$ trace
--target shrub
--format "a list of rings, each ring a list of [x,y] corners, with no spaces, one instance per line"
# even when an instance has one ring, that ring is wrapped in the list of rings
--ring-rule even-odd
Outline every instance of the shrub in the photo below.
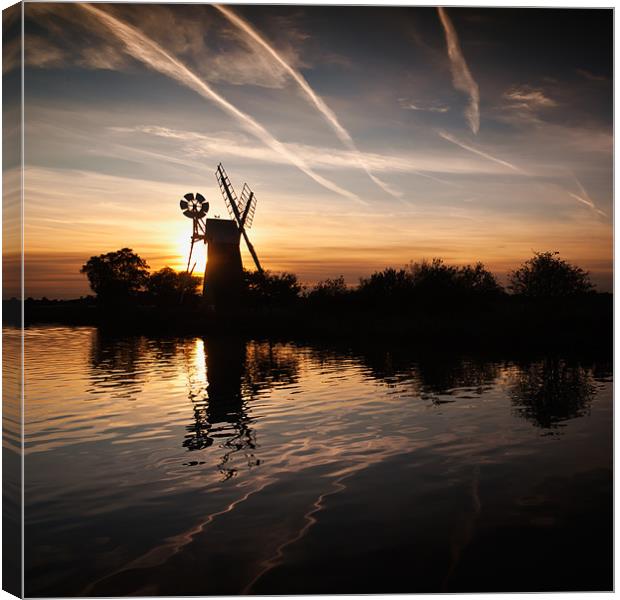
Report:
[[[164,267],[149,276],[146,283],[146,289],[149,296],[156,304],[161,306],[178,304],[182,300],[187,301],[198,296],[198,291],[201,281],[200,277],[195,276],[185,272],[178,272],[169,267]]]
[[[497,295],[502,294],[504,290],[493,274],[484,267],[483,263],[479,262],[473,266],[467,265],[460,268],[458,273],[459,285],[464,292],[469,294],[484,295]]]
[[[347,296],[350,292],[346,284],[343,276],[332,279],[328,278],[317,283],[308,294],[308,298],[314,301],[318,301],[339,299]]]
[[[397,270],[393,268],[387,268],[382,271],[373,273],[369,278],[364,278],[360,279],[359,291],[362,296],[375,301],[379,300],[386,301],[401,301],[410,297],[413,290],[413,278],[411,273],[404,269]]]
[[[295,274],[284,272],[278,273],[251,271],[244,270],[244,292],[249,304],[257,306],[264,305],[281,305],[290,304],[298,300],[302,291],[302,287]]]
[[[411,263],[408,268],[412,279],[416,295],[420,297],[429,296],[435,297],[457,292],[459,287],[458,276],[458,268],[454,266],[450,266],[445,264],[442,259],[435,258],[430,262],[424,260],[420,263]]]
[[[458,267],[445,264],[442,259],[435,258],[430,261],[424,260],[418,263],[411,263],[404,269],[397,270],[390,268],[372,274],[369,278],[361,280],[359,290],[362,296],[379,302],[396,303],[421,302],[443,303],[468,297],[477,297],[501,294],[502,290],[494,275],[487,270],[482,263]]]
[[[590,280],[589,273],[576,266],[569,263],[559,257],[559,252],[535,252],[533,257],[522,264],[520,268],[509,274],[509,289],[515,294],[535,298],[553,298],[574,296],[590,292],[595,288]]]

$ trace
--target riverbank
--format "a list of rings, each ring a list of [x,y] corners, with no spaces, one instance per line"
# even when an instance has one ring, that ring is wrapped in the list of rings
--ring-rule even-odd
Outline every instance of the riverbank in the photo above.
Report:
[[[185,307],[130,306],[107,309],[87,300],[63,301],[27,300],[24,305],[25,324],[91,325],[113,331],[181,335],[226,334],[252,337],[308,340],[317,339],[357,339],[367,341],[380,338],[392,339],[417,345],[431,346],[532,347],[557,347],[565,350],[584,347],[611,350],[613,342],[613,296],[609,294],[593,294],[579,298],[540,300],[506,297],[482,302],[419,306],[377,307],[341,304],[327,307],[301,302],[291,306],[247,308],[216,312],[200,305]],[[15,299],[3,302],[4,324],[19,324],[20,304]]]

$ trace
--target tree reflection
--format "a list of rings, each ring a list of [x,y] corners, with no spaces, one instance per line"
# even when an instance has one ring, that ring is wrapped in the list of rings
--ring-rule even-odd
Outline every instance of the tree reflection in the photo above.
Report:
[[[420,394],[425,398],[430,398],[433,402],[440,403],[443,401],[437,396],[452,394],[456,389],[462,392],[466,390],[477,396],[482,395],[487,387],[493,384],[498,377],[499,373],[498,363],[482,360],[477,360],[452,356],[439,357],[426,355],[417,362],[417,373],[419,378]]]
[[[98,329],[93,335],[90,351],[90,357],[91,379],[95,393],[106,393],[115,398],[124,398],[131,399],[140,391],[143,380],[143,374],[140,367],[148,350],[148,343],[145,337],[137,336],[117,336],[107,334]]]
[[[270,389],[276,386],[293,384],[298,380],[299,366],[299,349],[290,344],[267,342],[250,342],[247,346],[247,357],[244,381],[248,394],[253,396],[264,389]]]
[[[173,364],[179,352],[179,340],[174,338],[153,339],[142,336],[121,336],[110,334],[97,330],[93,335],[90,347],[90,359],[91,379],[94,393],[105,393],[114,398],[134,399],[141,389],[145,379],[148,366],[155,364],[160,366]]]
[[[487,387],[493,384],[499,376],[500,368],[499,364],[488,360],[463,357],[451,353],[421,352],[413,353],[410,349],[395,347],[384,349],[376,346],[364,351],[363,356],[364,363],[370,370],[372,377],[393,385],[410,382],[416,395],[436,403],[446,402],[440,396],[450,395],[456,391],[468,391],[473,394],[481,395]]]
[[[515,372],[510,394],[515,413],[541,428],[550,429],[559,427],[563,421],[587,414],[595,389],[594,381],[590,371],[577,364],[570,364],[564,360],[556,358],[548,358],[541,361],[523,364]]]

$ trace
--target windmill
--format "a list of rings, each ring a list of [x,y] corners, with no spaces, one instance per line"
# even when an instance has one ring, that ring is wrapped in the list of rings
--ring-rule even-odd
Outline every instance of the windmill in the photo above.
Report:
[[[240,199],[238,199],[228,176],[221,162],[216,169],[216,177],[223,197],[231,219],[236,222],[240,233],[244,239],[258,271],[262,274],[264,273],[255,250],[248,237],[246,229],[250,229],[252,225],[256,208],[257,199],[254,193],[245,182]]]
[[[190,251],[187,266],[187,272],[192,274],[196,263],[190,268],[195,243],[200,242],[207,244],[207,262],[204,273],[203,296],[207,298],[209,304],[222,307],[231,306],[238,302],[241,295],[243,279],[243,269],[240,251],[240,237],[243,236],[260,275],[264,273],[254,248],[249,240],[246,229],[251,227],[256,209],[256,197],[248,185],[244,184],[240,200],[236,195],[228,176],[220,162],[216,171],[216,177],[226,204],[231,219],[205,218],[209,209],[209,204],[201,194],[187,193],[179,203],[184,216],[192,219],[193,225]]]

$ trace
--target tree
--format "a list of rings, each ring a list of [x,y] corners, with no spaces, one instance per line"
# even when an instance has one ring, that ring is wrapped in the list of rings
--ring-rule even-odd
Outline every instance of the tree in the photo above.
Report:
[[[366,297],[375,301],[401,301],[406,299],[410,296],[413,289],[413,279],[411,274],[408,270],[404,269],[397,270],[393,268],[387,268],[382,271],[373,273],[369,278],[364,278],[360,279],[359,291],[363,297]]]
[[[372,274],[369,278],[360,280],[359,291],[362,297],[369,298],[376,302],[386,302],[392,304],[409,305],[410,302],[434,305],[440,305],[469,298],[478,298],[502,293],[502,289],[493,274],[486,269],[481,262],[474,265],[457,266],[449,265],[439,258],[435,258],[430,261],[424,260],[418,263],[410,263],[406,268],[398,270],[388,268]]]
[[[522,264],[520,268],[509,274],[509,288],[514,294],[537,298],[552,298],[573,296],[590,292],[595,288],[590,280],[589,273],[577,266],[571,264],[559,257],[559,252],[535,252],[533,257]]]
[[[417,297],[425,297],[442,298],[452,295],[458,291],[459,285],[458,276],[459,272],[457,267],[445,264],[441,258],[434,258],[430,261],[424,260],[420,263],[411,263],[408,268]]]
[[[194,298],[198,295],[198,288],[201,282],[201,278],[185,272],[178,272],[169,267],[165,267],[149,275],[147,280],[145,286],[149,295],[155,303],[161,306],[178,304],[182,298],[186,300]]]
[[[295,274],[285,272],[279,273],[248,271],[244,270],[244,282],[245,294],[251,304],[258,305],[280,305],[289,304],[299,299],[302,288]]]
[[[497,295],[503,293],[503,289],[493,274],[485,268],[483,263],[479,262],[473,266],[469,265],[459,268],[458,272],[459,286],[464,292],[470,294]]]
[[[414,288],[418,296],[433,296],[438,297],[448,295],[470,296],[483,294],[487,295],[501,293],[502,289],[494,275],[486,269],[483,263],[479,262],[474,265],[454,266],[445,264],[442,259],[434,258],[431,262],[426,261],[410,264],[409,269],[413,279]]]
[[[91,257],[81,268],[80,272],[86,275],[90,286],[100,301],[113,304],[124,303],[137,296],[138,292],[142,289],[148,280],[149,268],[145,260],[128,248],[123,248],[118,251]]]
[[[317,283],[308,294],[308,297],[314,300],[323,300],[341,298],[347,295],[349,292],[343,276],[340,276],[334,279],[328,278]]]

